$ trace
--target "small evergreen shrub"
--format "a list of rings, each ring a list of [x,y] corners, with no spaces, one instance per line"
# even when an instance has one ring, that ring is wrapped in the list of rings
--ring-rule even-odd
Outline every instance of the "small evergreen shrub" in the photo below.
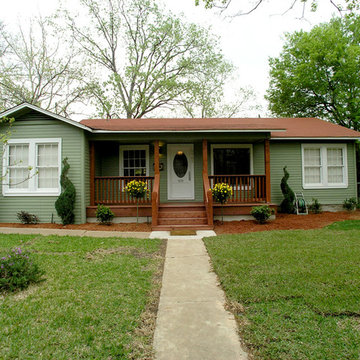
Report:
[[[262,224],[266,223],[266,222],[274,212],[274,210],[270,209],[270,207],[266,205],[262,205],[264,206],[259,206],[253,207],[250,213],[257,221],[258,223]]]
[[[62,224],[65,225],[69,224],[73,224],[75,220],[74,207],[75,207],[76,191],[74,186],[70,179],[67,176],[70,166],[67,161],[67,157],[63,161],[63,168],[61,173],[60,182],[62,191],[55,203],[55,208],[59,216],[62,220]]]
[[[280,187],[283,194],[284,198],[280,205],[280,210],[282,213],[286,213],[291,214],[295,212],[295,208],[294,203],[295,199],[295,195],[293,191],[290,187],[287,182],[290,176],[285,166],[283,169],[284,173],[284,175],[281,181]]]
[[[35,215],[29,213],[25,211],[21,211],[17,213],[17,217],[21,222],[23,224],[35,224],[39,223],[39,218]]]
[[[343,208],[349,211],[355,210],[357,206],[357,200],[354,196],[353,198],[345,199],[343,203]]]
[[[104,206],[99,204],[96,211],[96,217],[99,222],[104,225],[110,225],[114,217],[114,214],[109,207]]]
[[[45,272],[39,269],[38,265],[34,263],[29,252],[23,252],[21,248],[19,247],[12,250],[8,253],[0,257],[0,292],[9,292],[26,289],[31,283],[36,283],[40,281],[44,273]]]
[[[311,212],[315,214],[320,214],[322,211],[322,206],[315,197],[314,199],[313,197],[312,202],[308,207],[310,212]]]

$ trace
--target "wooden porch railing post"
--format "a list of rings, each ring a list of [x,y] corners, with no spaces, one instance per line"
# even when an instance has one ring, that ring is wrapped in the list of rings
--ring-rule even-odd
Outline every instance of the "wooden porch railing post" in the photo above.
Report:
[[[95,204],[95,147],[94,142],[90,142],[90,206],[94,206]]]
[[[208,151],[207,140],[203,139],[202,145],[203,159],[203,167],[202,174],[203,178],[204,202],[206,209],[208,224],[208,225],[212,226],[213,224],[213,204],[212,193],[210,189],[210,185],[208,173]]]
[[[160,173],[159,166],[159,140],[155,140],[154,145],[154,174],[158,174]]]
[[[152,226],[156,226],[158,223],[158,219],[159,199],[159,195],[160,177],[159,156],[159,140],[155,140],[154,145],[154,186],[152,196]]]
[[[203,168],[202,172],[208,174],[208,155],[207,140],[205,139],[204,138],[202,143],[203,161]]]
[[[270,144],[269,139],[265,139],[264,145],[264,149],[265,169],[265,176],[266,186],[265,184],[266,192],[266,202],[269,203],[271,202],[271,192],[270,173]]]

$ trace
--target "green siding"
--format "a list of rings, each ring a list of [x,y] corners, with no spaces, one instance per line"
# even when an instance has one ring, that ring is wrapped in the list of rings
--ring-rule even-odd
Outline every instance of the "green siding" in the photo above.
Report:
[[[264,144],[262,143],[255,143],[253,146],[253,163],[254,175],[264,175],[265,173],[264,154]]]
[[[285,165],[290,175],[288,183],[294,192],[303,192],[306,200],[311,203],[312,198],[317,198],[321,204],[342,204],[345,199],[356,196],[356,172],[354,146],[353,142],[347,144],[348,187],[338,189],[334,188],[328,189],[303,189],[302,184],[302,170],[301,147],[301,142],[289,141],[271,141],[270,146],[271,187],[272,198],[271,199],[273,203],[280,204],[283,198],[280,187],[280,183],[283,176],[283,169]],[[313,140],[309,143],[315,143]]]
[[[16,119],[13,126],[11,139],[48,138],[62,138],[62,144],[61,154],[62,158],[68,157],[68,161],[70,165],[69,177],[74,184],[76,189],[75,219],[76,223],[84,222],[86,217],[84,203],[85,205],[84,176],[84,153],[85,139],[83,130],[73,126],[39,113],[32,111],[31,112]],[[1,208],[0,217],[0,222],[18,222],[16,215],[21,210],[27,211],[38,216],[41,222],[50,222],[52,213],[56,222],[61,221],[57,215],[54,204],[58,196],[8,196],[4,197],[1,192],[0,199]]]
[[[90,146],[85,136],[83,136],[83,145],[84,151],[83,170],[84,168],[83,175],[83,179],[82,183],[84,184],[83,189],[82,189],[84,193],[84,198],[82,206],[83,206],[83,209],[87,209],[85,207],[90,205]],[[87,211],[83,210],[82,214],[81,222],[84,223],[86,222],[86,212]]]

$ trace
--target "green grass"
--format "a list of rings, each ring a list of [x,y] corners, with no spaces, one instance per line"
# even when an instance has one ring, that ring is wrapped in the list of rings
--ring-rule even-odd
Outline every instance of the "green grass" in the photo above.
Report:
[[[346,220],[344,221],[336,222],[326,227],[329,229],[336,230],[360,230],[360,220]]]
[[[141,316],[150,301],[149,293],[154,290],[153,278],[162,260],[158,253],[161,242],[157,240],[123,239],[108,238],[104,239],[90,238],[25,235],[0,235],[0,253],[12,247],[19,246],[32,252],[37,262],[45,271],[45,280],[23,292],[0,296],[0,359],[118,359],[141,358],[147,355],[140,349],[144,347],[147,352],[151,346],[151,334],[141,335],[138,329],[141,324]]]
[[[345,231],[324,229],[307,231],[277,231],[213,237],[204,239],[215,270],[238,319],[242,336],[255,359],[289,360],[293,359],[314,360],[360,359],[360,231],[355,229]]]

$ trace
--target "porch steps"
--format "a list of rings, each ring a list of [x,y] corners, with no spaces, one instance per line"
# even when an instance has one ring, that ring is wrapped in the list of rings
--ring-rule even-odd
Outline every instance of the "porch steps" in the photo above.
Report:
[[[153,230],[164,230],[185,229],[204,230],[213,229],[213,227],[208,225],[205,207],[203,203],[168,203],[159,205],[158,224],[159,225],[153,226]]]

